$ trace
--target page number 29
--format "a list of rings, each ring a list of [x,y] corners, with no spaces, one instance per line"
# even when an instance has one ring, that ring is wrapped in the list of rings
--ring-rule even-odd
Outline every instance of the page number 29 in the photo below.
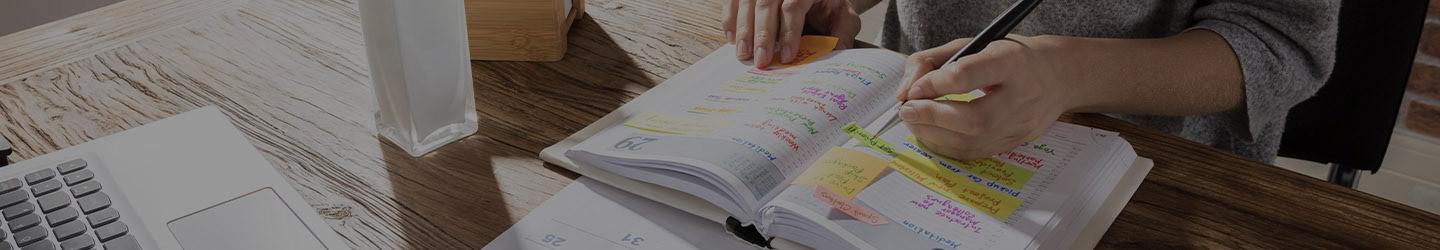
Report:
[[[642,145],[651,142],[658,140],[657,138],[652,138],[637,136],[627,138],[616,143],[613,147],[617,149],[636,151],[642,150]]]

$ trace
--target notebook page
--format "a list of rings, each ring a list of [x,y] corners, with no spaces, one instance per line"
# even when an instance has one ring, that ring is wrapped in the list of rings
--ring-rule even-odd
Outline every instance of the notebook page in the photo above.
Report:
[[[733,60],[691,67],[709,67],[713,77],[697,80],[705,82],[690,91],[674,94],[675,98],[666,105],[633,115],[623,125],[610,129],[579,145],[577,149],[634,159],[669,157],[693,158],[713,166],[709,171],[749,189],[744,195],[759,201],[772,197],[823,151],[847,139],[837,131],[842,124],[871,121],[895,102],[891,97],[898,87],[904,57],[893,52],[874,49],[840,50],[807,65],[762,70]],[[732,49],[728,45],[719,50]]]
[[[712,222],[582,176],[564,188],[494,239],[482,249],[490,250],[533,249],[537,250],[558,249],[744,249],[754,247],[734,237],[720,237],[729,234]],[[585,207],[581,211],[574,208]]]
[[[864,209],[843,209],[831,205],[834,201],[823,201],[804,193],[817,191],[816,186],[798,183],[776,199],[778,204],[794,204],[798,207],[829,216],[819,219],[838,224],[848,232],[841,232],[842,237],[854,237],[877,246],[901,246],[905,248],[978,249],[1007,248],[1023,248],[1054,221],[1061,219],[1058,215],[1071,192],[1055,192],[1057,178],[1090,180],[1086,175],[1089,171],[1063,171],[1073,166],[1082,167],[1098,164],[1097,157],[1109,151],[1115,133],[1070,124],[1056,123],[1040,138],[1009,151],[984,160],[960,162],[946,160],[932,161],[933,167],[950,173],[931,173],[931,176],[950,176],[944,182],[954,186],[930,186],[902,172],[893,165],[860,192],[849,206],[856,206]],[[892,144],[897,151],[922,152],[923,146],[911,138],[903,124],[879,138]],[[872,210],[887,219],[886,223],[872,223],[846,210]],[[857,141],[845,144],[845,148],[865,150],[870,157],[890,157]],[[1002,206],[1006,203],[1016,204],[1012,207]],[[1066,186],[1058,190],[1077,188]],[[973,201],[988,201],[984,205]]]

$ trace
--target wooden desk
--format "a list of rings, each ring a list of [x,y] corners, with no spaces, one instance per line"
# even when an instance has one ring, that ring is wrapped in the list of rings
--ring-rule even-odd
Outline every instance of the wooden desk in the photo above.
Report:
[[[480,133],[423,158],[412,158],[375,136],[371,91],[354,0],[127,0],[117,5],[4,37],[0,41],[0,133],[15,143],[19,161],[206,105],[218,105],[341,235],[357,248],[479,248],[577,176],[536,159],[538,151],[577,130],[689,65],[722,44],[718,24],[719,1],[590,0],[589,15],[580,19],[570,37],[572,46],[565,60],[552,63],[474,62],[476,90],[482,120]],[[1078,114],[1069,121],[1121,132],[1143,156],[1155,159],[1157,165],[1104,238],[1099,247],[1432,248],[1440,244],[1440,217],[1259,163],[1244,160],[1178,138],[1102,116]]]

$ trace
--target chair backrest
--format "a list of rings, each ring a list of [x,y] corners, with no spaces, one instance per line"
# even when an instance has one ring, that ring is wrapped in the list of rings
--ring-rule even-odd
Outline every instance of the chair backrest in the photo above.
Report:
[[[1376,171],[1385,156],[1415,55],[1426,12],[1428,0],[1344,0],[1340,11],[1336,61],[1331,77],[1315,96],[1293,108],[1289,114],[1279,154],[1283,156],[1325,163],[1337,163],[1354,169]]]

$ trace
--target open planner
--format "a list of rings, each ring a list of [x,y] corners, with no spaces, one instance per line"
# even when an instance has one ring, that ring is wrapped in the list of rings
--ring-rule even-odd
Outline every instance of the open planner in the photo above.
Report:
[[[932,153],[902,125],[884,134],[871,134],[893,117],[905,56],[884,49],[854,49],[831,52],[827,49],[804,49],[796,64],[762,70],[737,62],[732,45],[727,45],[573,136],[541,152],[543,159],[619,188],[719,222],[730,216],[746,225],[755,225],[761,234],[821,249],[1063,249],[1092,247],[1154,164],[1136,155],[1130,144],[1113,132],[1058,122],[1040,136],[1010,151],[980,160],[958,161]],[[826,41],[806,37],[808,48]]]

